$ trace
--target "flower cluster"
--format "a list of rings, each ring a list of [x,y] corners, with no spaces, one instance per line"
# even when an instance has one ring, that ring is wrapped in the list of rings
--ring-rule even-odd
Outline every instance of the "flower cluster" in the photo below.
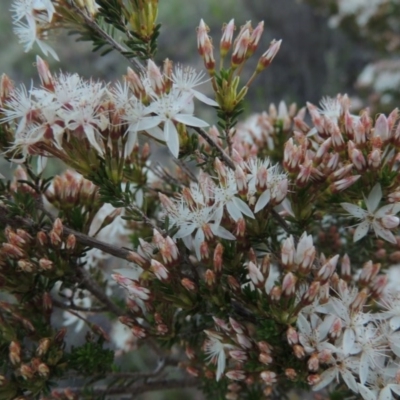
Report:
[[[400,395],[400,276],[397,264],[400,260],[400,186],[399,169],[400,127],[398,110],[372,117],[367,109],[354,116],[347,95],[322,99],[320,108],[310,103],[302,108],[282,102],[239,123],[243,101],[253,81],[272,62],[282,43],[274,40],[260,58],[247,84],[241,80],[245,64],[256,52],[265,24],[243,24],[234,40],[234,20],[224,26],[217,65],[207,25],[201,19],[197,33],[198,49],[209,78],[212,99],[200,91],[206,74],[165,60],[162,70],[155,64],[157,1],[117,2],[84,0],[74,1],[14,1],[13,11],[18,29],[25,17],[36,41],[57,18],[74,18],[89,25],[86,33],[98,47],[106,43],[126,56],[131,65],[122,83],[109,84],[64,73],[52,75],[45,60],[37,58],[41,87],[16,88],[5,74],[0,81],[0,144],[8,161],[18,163],[13,181],[0,180],[0,348],[4,356],[0,365],[0,399],[23,398],[76,399],[89,394],[99,397],[133,395],[161,388],[199,387],[209,399],[282,398],[292,389],[331,392],[333,398],[357,396],[366,400],[395,398]],[[63,161],[71,170],[47,179],[42,172],[48,156]],[[217,127],[195,116],[195,98],[216,112]],[[80,376],[76,386],[50,392],[49,388],[72,376]],[[158,362],[152,371],[129,370],[145,353],[147,365]],[[169,151],[157,153],[144,138],[152,138]],[[127,36],[121,43],[111,34],[115,29]],[[100,14],[110,5],[110,15]]]
[[[201,76],[192,69],[183,69],[178,66],[173,72],[171,63],[166,64],[166,71],[170,75],[162,74],[153,62],[149,61],[146,75],[139,76],[129,68],[124,83],[118,84],[113,88],[106,86],[101,82],[85,81],[76,74],[63,74],[53,77],[44,61],[38,57],[37,64],[42,83],[42,88],[32,88],[28,91],[23,87],[10,90],[4,102],[2,123],[17,123],[15,141],[10,152],[21,152],[24,160],[27,154],[51,155],[66,159],[65,152],[71,153],[74,141],[81,143],[84,158],[88,159],[86,151],[95,150],[94,158],[96,154],[103,156],[112,145],[121,157],[130,157],[137,142],[137,132],[144,133],[158,140],[166,143],[174,157],[178,157],[180,140],[177,125],[183,133],[186,126],[205,127],[207,123],[193,116],[194,110],[194,96],[210,105],[217,105],[217,103],[193,89],[202,82]]]

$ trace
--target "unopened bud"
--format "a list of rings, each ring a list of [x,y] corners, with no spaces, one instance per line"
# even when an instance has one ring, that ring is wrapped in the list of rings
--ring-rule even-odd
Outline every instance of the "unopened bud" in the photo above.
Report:
[[[196,290],[196,286],[194,282],[188,278],[183,278],[181,281],[182,286],[185,287],[186,290],[190,291],[194,291]]]
[[[214,271],[217,273],[221,272],[222,268],[223,258],[222,259],[224,249],[221,243],[218,243],[214,251],[213,261]]]
[[[43,258],[39,260],[39,265],[41,269],[47,271],[52,269],[53,267],[53,262],[47,259]]]
[[[76,246],[76,239],[75,235],[71,234],[69,234],[66,241],[66,249],[69,250],[74,250]]]
[[[10,362],[14,365],[20,364],[21,360],[20,356],[21,352],[21,347],[19,343],[14,341],[12,341],[9,346],[9,356]]]

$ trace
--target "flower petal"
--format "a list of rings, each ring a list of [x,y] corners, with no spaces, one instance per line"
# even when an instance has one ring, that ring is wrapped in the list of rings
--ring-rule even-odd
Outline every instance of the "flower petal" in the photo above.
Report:
[[[177,130],[174,124],[171,120],[167,120],[164,125],[164,134],[166,143],[169,149],[174,157],[177,158],[179,157],[179,135]]]
[[[366,236],[369,230],[370,224],[368,221],[364,221],[359,224],[354,233],[353,240],[355,242],[356,242]]]
[[[202,127],[206,127],[210,125],[206,122],[189,114],[178,114],[174,116],[174,120],[175,120],[189,126]]]
[[[270,190],[268,189],[261,194],[255,206],[254,212],[256,213],[262,209],[269,203],[271,196]]]
[[[382,197],[382,191],[381,186],[378,182],[373,188],[370,193],[366,202],[366,205],[369,212],[372,213],[376,210]]]
[[[233,201],[235,205],[241,212],[243,214],[249,217],[254,219],[255,218],[253,213],[248,205],[241,199],[237,197],[235,197],[234,196]]]
[[[236,237],[230,232],[226,229],[220,226],[217,226],[214,224],[211,225],[211,229],[214,234],[215,235],[220,237],[224,239],[231,240],[236,240]]]
[[[368,212],[360,207],[350,203],[341,203],[341,206],[348,212],[355,217],[361,219],[365,218],[366,215],[368,215]]]

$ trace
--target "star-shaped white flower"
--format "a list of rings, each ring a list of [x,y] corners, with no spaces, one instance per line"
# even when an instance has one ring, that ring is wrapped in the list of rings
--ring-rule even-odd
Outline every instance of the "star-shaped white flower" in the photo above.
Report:
[[[382,190],[379,183],[374,186],[365,202],[367,210],[350,203],[341,203],[341,206],[353,216],[362,221],[358,225],[354,233],[354,242],[355,242],[366,236],[371,227],[374,229],[376,235],[390,242],[395,244],[396,240],[393,234],[390,230],[395,228],[399,225],[400,220],[396,215],[400,210],[400,203],[389,204],[378,209],[379,204],[382,197]]]

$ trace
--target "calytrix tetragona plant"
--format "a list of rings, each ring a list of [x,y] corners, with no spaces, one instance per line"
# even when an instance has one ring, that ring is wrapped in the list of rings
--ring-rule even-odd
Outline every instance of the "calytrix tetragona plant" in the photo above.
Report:
[[[400,132],[398,110],[372,118],[367,109],[354,116],[347,95],[322,99],[320,109],[311,103],[300,109],[283,103],[239,122],[244,100],[257,76],[272,63],[282,43],[274,40],[260,57],[249,80],[244,81],[242,72],[247,60],[255,56],[264,25],[247,23],[236,33],[233,19],[224,26],[218,54],[202,19],[197,30],[198,51],[204,62],[205,73],[173,63],[173,55],[160,66],[156,58],[158,32],[158,1],[80,0],[15,0],[12,9],[16,33],[28,52],[36,43],[45,55],[58,56],[47,41],[54,29],[68,28],[94,44],[95,49],[116,50],[125,56],[129,65],[123,80],[110,84],[68,73],[53,74],[42,57],[35,60],[41,83],[28,89],[3,75],[0,84],[0,145],[7,161],[19,164],[11,181],[0,181],[0,214],[1,236],[0,261],[0,399],[30,399],[131,398],[148,391],[198,387],[211,399],[240,399],[281,398],[291,390],[317,390],[332,398],[351,396],[366,399],[390,399],[400,394],[400,311],[399,272],[393,265],[400,260],[399,222],[400,200],[399,158]],[[59,176],[44,179],[43,170],[49,157],[63,161],[68,169]],[[194,112],[199,101],[216,112],[217,126],[213,126]],[[144,356],[142,349],[148,349],[153,366],[144,371],[135,360]],[[151,155],[156,143],[165,147],[165,157],[160,163]],[[202,84],[209,82],[210,92],[202,93]]]

